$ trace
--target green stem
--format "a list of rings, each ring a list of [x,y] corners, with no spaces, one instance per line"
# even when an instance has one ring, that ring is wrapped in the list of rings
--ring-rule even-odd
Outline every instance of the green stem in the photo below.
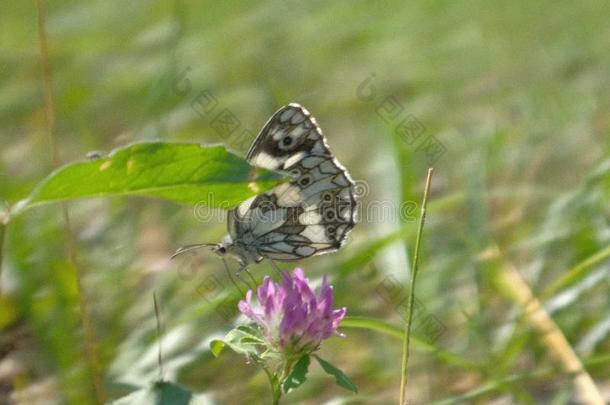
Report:
[[[273,400],[272,401],[273,405],[278,405],[281,398],[282,392],[281,387],[281,383],[278,378],[263,365],[261,364],[264,371],[268,378],[271,387]]]
[[[407,308],[407,321],[405,324],[402,353],[401,379],[400,390],[400,405],[404,405],[408,402],[406,400],[407,372],[407,368],[409,357],[410,333],[413,315],[413,307],[415,288],[415,284],[418,268],[419,253],[426,213],[426,208],[433,170],[434,169],[429,167],[425,186],[420,219],[416,239],[413,260],[412,273],[409,287],[410,291]]]
[[[91,321],[89,317],[88,307],[84,291],[76,254],[76,243],[71,227],[67,205],[63,203],[62,208],[66,238],[68,262],[73,270],[75,278],[79,303],[80,316],[84,334],[86,362],[91,373],[96,402],[104,405],[107,397],[103,383],[103,377],[99,365]],[[46,25],[46,15],[45,0],[36,0],[38,23],[38,29],[42,75],[43,92],[45,100],[44,104],[47,122],[47,132],[51,148],[53,167],[60,167],[59,146],[56,137],[56,122],[51,70]]]

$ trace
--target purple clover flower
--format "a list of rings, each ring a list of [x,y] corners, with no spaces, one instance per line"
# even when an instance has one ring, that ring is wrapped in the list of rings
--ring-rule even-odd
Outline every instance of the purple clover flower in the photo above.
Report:
[[[255,322],[262,328],[265,337],[275,348],[292,353],[310,353],[317,350],[321,341],[333,335],[338,334],[337,327],[346,314],[346,308],[333,309],[333,291],[324,275],[320,293],[317,297],[309,286],[309,280],[305,277],[302,269],[295,268],[293,275],[284,272],[282,283],[274,283],[270,276],[265,277],[262,284],[257,290],[258,305],[252,303],[252,289],[247,292],[245,300],[240,301],[238,307],[243,314]]]

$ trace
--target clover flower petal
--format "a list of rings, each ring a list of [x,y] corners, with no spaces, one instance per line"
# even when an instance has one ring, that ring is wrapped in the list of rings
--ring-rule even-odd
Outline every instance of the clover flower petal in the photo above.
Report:
[[[320,293],[316,295],[312,289],[302,269],[296,268],[292,275],[285,273],[281,283],[275,283],[269,276],[265,277],[262,284],[257,290],[257,304],[252,303],[252,290],[248,291],[244,300],[240,301],[238,307],[241,312],[261,327],[266,338],[272,346],[279,350],[287,350],[293,353],[309,353],[317,350],[322,340],[326,339],[338,333],[337,329],[346,312],[346,308],[333,309],[333,290],[324,275]]]

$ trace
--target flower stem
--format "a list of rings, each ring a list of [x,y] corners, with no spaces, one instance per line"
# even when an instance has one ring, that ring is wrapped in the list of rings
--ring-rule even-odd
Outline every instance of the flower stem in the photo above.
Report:
[[[264,371],[268,378],[271,387],[272,393],[272,398],[273,396],[272,403],[274,405],[278,405],[281,398],[282,392],[281,382],[274,373],[268,370],[265,366],[261,364]]]
[[[407,321],[405,325],[403,341],[401,373],[400,396],[399,405],[407,405],[406,396],[406,389],[408,376],[407,371],[409,356],[410,333],[413,315],[413,304],[414,300],[415,284],[418,268],[418,264],[420,245],[422,237],[426,214],[426,209],[431,180],[433,172],[433,168],[429,168],[427,176],[421,210],[421,214],[417,233],[413,258],[412,272],[409,289],[410,290],[407,308]]]

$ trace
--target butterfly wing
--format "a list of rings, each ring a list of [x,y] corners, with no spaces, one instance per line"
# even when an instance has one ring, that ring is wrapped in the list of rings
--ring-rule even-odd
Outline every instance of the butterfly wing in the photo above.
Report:
[[[340,197],[341,189],[327,190],[317,202],[305,204],[303,199],[295,203],[284,196],[294,194],[298,195],[302,191],[292,184],[285,184],[243,202],[237,207],[229,212],[228,219],[229,232],[233,241],[244,249],[256,252],[259,255],[276,260],[297,260],[314,255],[335,251],[342,246],[355,223],[355,205]]]
[[[290,184],[297,187],[300,191],[297,196],[292,187],[278,188],[276,194],[288,193],[283,199],[288,201],[292,204],[298,205],[304,202],[307,207],[318,207],[322,197],[327,199],[326,203],[332,203],[336,195],[342,200],[349,201],[349,205],[355,207],[354,184],[346,170],[330,152],[325,138],[316,121],[306,109],[299,105],[293,103],[279,109],[267,122],[256,139],[247,155],[247,160],[253,165],[286,173],[293,179]],[[352,220],[356,211],[352,210]]]
[[[246,157],[249,162],[256,166],[279,171],[288,171],[291,166],[305,157],[313,155],[326,156],[332,156],[319,127],[316,121],[306,109],[297,104],[292,103],[281,108],[268,120],[251,147]]]
[[[276,112],[265,125],[253,144],[247,156],[248,161],[253,165],[286,173],[293,179],[288,183],[282,184],[267,192],[245,201],[229,213],[229,231],[233,239],[242,241],[262,255],[275,260],[294,260],[339,249],[356,222],[356,202],[354,194],[354,184],[346,170],[333,156],[319,127],[309,112],[298,104],[289,104]]]

